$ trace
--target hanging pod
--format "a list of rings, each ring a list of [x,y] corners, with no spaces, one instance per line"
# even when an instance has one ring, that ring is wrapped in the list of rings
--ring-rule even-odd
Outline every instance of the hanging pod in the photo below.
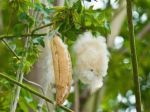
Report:
[[[57,36],[54,36],[51,42],[52,55],[54,68],[55,79],[56,91],[56,100],[57,104],[62,104],[65,100],[69,94],[70,89],[71,85],[72,75],[72,66],[69,52],[68,51],[67,47],[63,42],[60,37],[56,35]]]

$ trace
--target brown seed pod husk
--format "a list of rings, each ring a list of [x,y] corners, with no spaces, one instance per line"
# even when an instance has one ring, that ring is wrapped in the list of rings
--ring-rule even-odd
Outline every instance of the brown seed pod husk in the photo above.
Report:
[[[54,36],[54,37],[51,42],[52,55],[54,68],[55,77],[56,93],[56,100],[57,104],[62,104],[65,100],[69,94],[70,89],[71,85],[72,75],[72,66],[70,57],[69,53],[67,49],[67,46],[64,44],[59,36]]]

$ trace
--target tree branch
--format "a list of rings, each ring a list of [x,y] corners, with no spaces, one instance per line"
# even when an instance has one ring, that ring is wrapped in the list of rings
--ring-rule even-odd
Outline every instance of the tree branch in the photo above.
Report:
[[[7,35],[2,35],[0,36],[0,40],[5,39],[3,38],[8,38],[6,39],[11,38],[20,37],[24,37],[33,36],[31,37],[40,36],[44,36],[48,34],[46,33],[38,34],[34,34],[35,32],[39,30],[52,25],[54,23],[49,23],[47,24],[46,24],[42,26],[36,28],[30,33],[32,34],[28,34],[14,35],[9,35],[5,34]]]
[[[33,37],[40,36],[44,36],[48,33],[43,33],[41,34],[28,34],[14,35],[2,35],[0,36],[0,40],[5,39],[3,38],[10,39],[18,37],[27,37],[32,36]]]
[[[143,29],[142,31],[137,34],[137,37],[140,39],[142,39],[146,34],[150,32],[150,23],[148,23]]]
[[[45,96],[44,90],[43,90],[42,86],[34,82],[30,81],[25,78],[23,78],[24,81],[28,83],[41,89],[43,95]],[[46,104],[48,112],[49,112],[48,104],[46,100]],[[38,104],[38,106],[39,106],[39,105]]]
[[[15,51],[11,48],[7,42],[7,40],[6,42],[3,38],[2,40],[3,42],[6,46],[12,53],[18,60],[20,60],[19,56],[15,53]]]
[[[79,87],[78,82],[76,79],[74,85],[75,93],[75,103],[74,101],[75,105],[74,108],[75,112],[79,112],[80,111],[80,107],[79,94],[79,89],[78,85]]]
[[[27,53],[29,46],[29,37],[27,37],[25,41],[24,49],[25,47],[24,52],[22,55],[23,59],[22,57],[21,62],[19,65],[17,72],[17,81],[20,83],[22,83],[24,75],[23,69],[24,65],[23,63],[26,59],[28,53]],[[12,101],[12,106],[11,104],[10,112],[15,112],[17,107],[17,102],[18,104],[20,94],[21,88],[20,86],[15,86],[14,89],[14,96],[13,94],[14,97]]]
[[[131,57],[132,61],[133,73],[134,81],[134,85],[136,100],[136,108],[137,112],[141,112],[141,95],[139,82],[138,75],[138,65],[136,51],[135,41],[134,30],[132,18],[133,17],[132,14],[132,0],[126,0],[127,4],[127,9],[128,25],[129,33],[130,45]]]
[[[100,89],[98,89],[95,93],[94,97],[93,110],[92,112],[97,112],[97,111],[99,107],[99,103],[100,93]]]
[[[43,99],[52,104],[55,105],[59,106],[60,108],[68,112],[74,112],[74,111],[66,107],[61,105],[57,105],[56,102],[51,100],[44,96],[32,89],[28,87],[23,84],[20,83],[13,79],[2,73],[0,73],[0,76],[15,84],[25,89],[39,97],[43,98]]]
[[[50,23],[45,25],[44,25],[34,29],[31,34],[35,34],[33,33],[39,30],[47,27],[52,25],[54,23]]]
[[[115,11],[111,21],[110,27],[111,25],[111,33],[108,37],[107,44],[109,48],[113,48],[114,46],[114,42],[117,35],[118,37],[118,33],[119,34],[125,19],[126,15],[126,2],[123,0],[121,0],[119,6],[119,8]]]

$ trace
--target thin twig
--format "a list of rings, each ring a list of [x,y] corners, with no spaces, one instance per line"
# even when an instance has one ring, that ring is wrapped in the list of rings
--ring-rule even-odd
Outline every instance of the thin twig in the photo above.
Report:
[[[3,42],[6,46],[12,53],[18,60],[20,60],[19,56],[15,53],[15,51],[11,48],[7,42],[7,40],[6,42],[3,38],[2,40]]]
[[[30,35],[30,37],[43,36],[47,35],[47,33],[43,33],[41,34],[28,34],[14,35],[2,35],[0,36],[0,40],[5,39],[3,38],[10,39],[18,37],[29,37]]]
[[[134,81],[134,85],[136,100],[136,108],[137,112],[141,112],[141,97],[140,86],[138,76],[138,66],[137,57],[136,50],[135,41],[134,30],[132,18],[133,17],[132,14],[132,0],[126,0],[127,2],[127,9],[128,25],[129,33],[130,45],[131,57],[132,61],[133,73]]]
[[[7,35],[2,35],[0,36],[0,40],[4,39],[5,38],[9,39],[8,38],[22,37],[26,37],[30,36],[30,37],[43,36],[47,35],[47,33],[37,34],[34,33],[39,30],[52,25],[54,23],[49,23],[47,24],[46,24],[42,26],[35,28],[32,32],[28,34],[15,35],[11,35],[5,34]]]
[[[23,54],[22,55],[23,59],[22,57],[21,62],[19,65],[17,72],[17,81],[21,83],[22,83],[24,74],[23,70],[24,64],[23,65],[24,61],[26,61],[27,54],[29,46],[29,38],[30,37],[26,38],[24,48],[25,48]],[[20,86],[15,86],[14,91],[14,96],[13,94],[14,97],[12,101],[12,106],[11,104],[10,112],[15,112],[17,107],[17,102],[18,104],[20,94],[21,88]]]
[[[42,86],[34,82],[27,80],[29,79],[23,78],[24,81],[39,88],[41,89],[43,95],[45,96],[44,90],[43,90]],[[48,103],[46,101],[46,104],[48,112],[49,112]]]
[[[60,107],[62,109],[68,112],[74,112],[74,111],[66,107],[61,105],[57,105],[55,101],[50,100],[50,99],[42,95],[36,91],[26,86],[25,85],[20,83],[13,79],[9,77],[3,73],[0,73],[0,76],[15,84],[29,91],[39,97],[54,105],[56,105]]]
[[[45,28],[52,25],[54,23],[49,23],[47,24],[34,29],[31,34],[33,34],[37,31],[41,29]]]
[[[3,42],[6,46],[12,53],[18,60],[20,60],[19,56],[15,53],[15,51],[11,48],[7,42],[7,40],[6,42],[3,38],[2,40]],[[31,84],[36,86],[40,88],[43,94],[44,95],[45,95],[43,89],[40,85],[37,84],[27,80],[28,79],[23,79],[26,81]],[[44,28],[46,26],[43,26],[39,28],[35,30],[35,31],[41,28]],[[46,101],[46,105],[49,112],[49,110],[48,105]],[[48,25],[47,24],[47,26],[48,26]],[[13,103],[12,102],[12,104],[13,104]]]

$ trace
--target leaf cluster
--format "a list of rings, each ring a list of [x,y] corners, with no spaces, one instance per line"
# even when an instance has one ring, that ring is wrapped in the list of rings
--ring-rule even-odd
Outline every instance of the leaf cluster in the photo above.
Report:
[[[54,12],[51,17],[51,20],[53,24],[53,28],[58,30],[62,35],[63,36],[68,38],[66,39],[72,40],[72,41],[76,40],[77,36],[78,35],[86,31],[90,31],[94,34],[98,34],[106,36],[109,32],[110,34],[110,28],[108,23],[109,20],[108,15],[110,18],[110,11],[109,9],[101,10],[93,10],[92,7],[88,9],[84,7],[84,6],[80,0],[77,1],[77,2],[73,4],[74,5],[70,7],[70,6],[66,4],[64,7],[55,7],[53,8]]]

